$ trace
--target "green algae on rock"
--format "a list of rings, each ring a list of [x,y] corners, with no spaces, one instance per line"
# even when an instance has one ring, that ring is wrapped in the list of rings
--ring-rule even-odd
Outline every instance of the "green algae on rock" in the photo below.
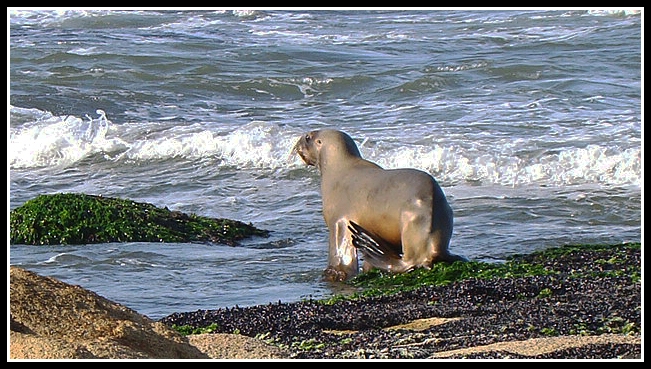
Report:
[[[552,275],[564,272],[576,277],[588,274],[595,276],[617,276],[624,275],[630,277],[634,283],[640,280],[640,270],[629,270],[619,265],[624,256],[613,255],[607,259],[598,259],[595,263],[599,266],[599,270],[577,268],[570,271],[562,270],[563,265],[550,264],[550,262],[562,258],[571,258],[573,254],[579,255],[596,254],[606,251],[616,251],[616,253],[624,253],[628,250],[640,249],[641,243],[625,243],[621,245],[568,245],[546,249],[525,255],[514,255],[508,258],[504,263],[471,262],[435,263],[430,270],[420,269],[400,274],[384,272],[375,269],[358,275],[346,283],[362,289],[362,291],[348,296],[340,295],[324,301],[330,304],[338,300],[356,298],[362,296],[374,296],[401,291],[412,290],[422,286],[430,285],[435,286],[447,285],[453,282],[468,279],[513,278],[535,276]]]
[[[112,242],[210,242],[234,245],[240,240],[253,236],[267,237],[269,232],[239,221],[205,217],[157,207],[151,204],[136,202],[131,200],[76,193],[59,193],[61,194],[40,195],[10,212],[10,244],[48,245],[61,244],[90,244]]]

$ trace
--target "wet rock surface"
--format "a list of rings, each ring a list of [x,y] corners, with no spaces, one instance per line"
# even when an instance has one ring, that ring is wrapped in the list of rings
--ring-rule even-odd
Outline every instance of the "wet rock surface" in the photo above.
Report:
[[[508,278],[463,280],[444,286],[425,286],[412,290],[381,296],[339,301],[328,304],[323,301],[280,302],[249,307],[234,307],[172,314],[160,320],[167,325],[202,327],[217,323],[216,333],[237,333],[258,338],[287,350],[291,358],[310,359],[358,358],[365,359],[486,358],[586,359],[641,358],[641,288],[640,277],[641,255],[640,248],[614,248],[597,251],[575,251],[549,259],[536,255],[522,257],[523,262],[543,265],[546,269],[555,270],[556,274]],[[502,342],[512,342],[562,336],[577,343],[544,352],[534,350],[525,354],[499,349],[460,353],[454,350],[480,347]],[[422,319],[435,318],[452,318],[420,329],[388,328]],[[613,335],[625,340],[584,340],[580,338]]]

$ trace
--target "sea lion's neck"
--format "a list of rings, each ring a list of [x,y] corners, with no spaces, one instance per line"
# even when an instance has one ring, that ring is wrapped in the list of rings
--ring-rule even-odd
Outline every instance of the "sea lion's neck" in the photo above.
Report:
[[[322,174],[326,171],[335,170],[347,167],[362,159],[359,151],[353,142],[352,145],[330,145],[322,147],[319,157],[319,168]]]

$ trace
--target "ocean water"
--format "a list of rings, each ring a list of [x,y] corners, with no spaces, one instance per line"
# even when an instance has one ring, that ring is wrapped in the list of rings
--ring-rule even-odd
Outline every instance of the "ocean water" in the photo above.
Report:
[[[95,245],[39,247],[13,244],[7,249],[10,263],[87,288],[155,319],[178,312],[324,297],[350,291],[345,285],[323,281],[321,274],[327,263],[327,231],[322,215],[318,172],[289,154],[300,134],[323,127],[345,130],[355,139],[364,157],[387,168],[412,167],[430,172],[442,186],[456,215],[451,250],[473,260],[500,262],[509,256],[567,244],[642,241],[642,11],[630,10],[152,10],[37,10],[9,8],[8,201],[11,210],[40,194],[76,192],[131,199],[198,215],[238,219],[272,231],[270,238],[249,239],[234,247],[209,244],[112,243]]]

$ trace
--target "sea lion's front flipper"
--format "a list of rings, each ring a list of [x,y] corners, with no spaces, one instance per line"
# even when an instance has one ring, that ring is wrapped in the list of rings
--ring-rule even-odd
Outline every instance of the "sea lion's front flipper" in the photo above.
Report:
[[[374,266],[384,268],[383,266],[392,264],[401,259],[402,255],[397,253],[394,248],[389,245],[385,240],[369,232],[358,224],[351,220],[349,223],[348,228],[351,232],[353,245],[363,254],[365,260]]]

